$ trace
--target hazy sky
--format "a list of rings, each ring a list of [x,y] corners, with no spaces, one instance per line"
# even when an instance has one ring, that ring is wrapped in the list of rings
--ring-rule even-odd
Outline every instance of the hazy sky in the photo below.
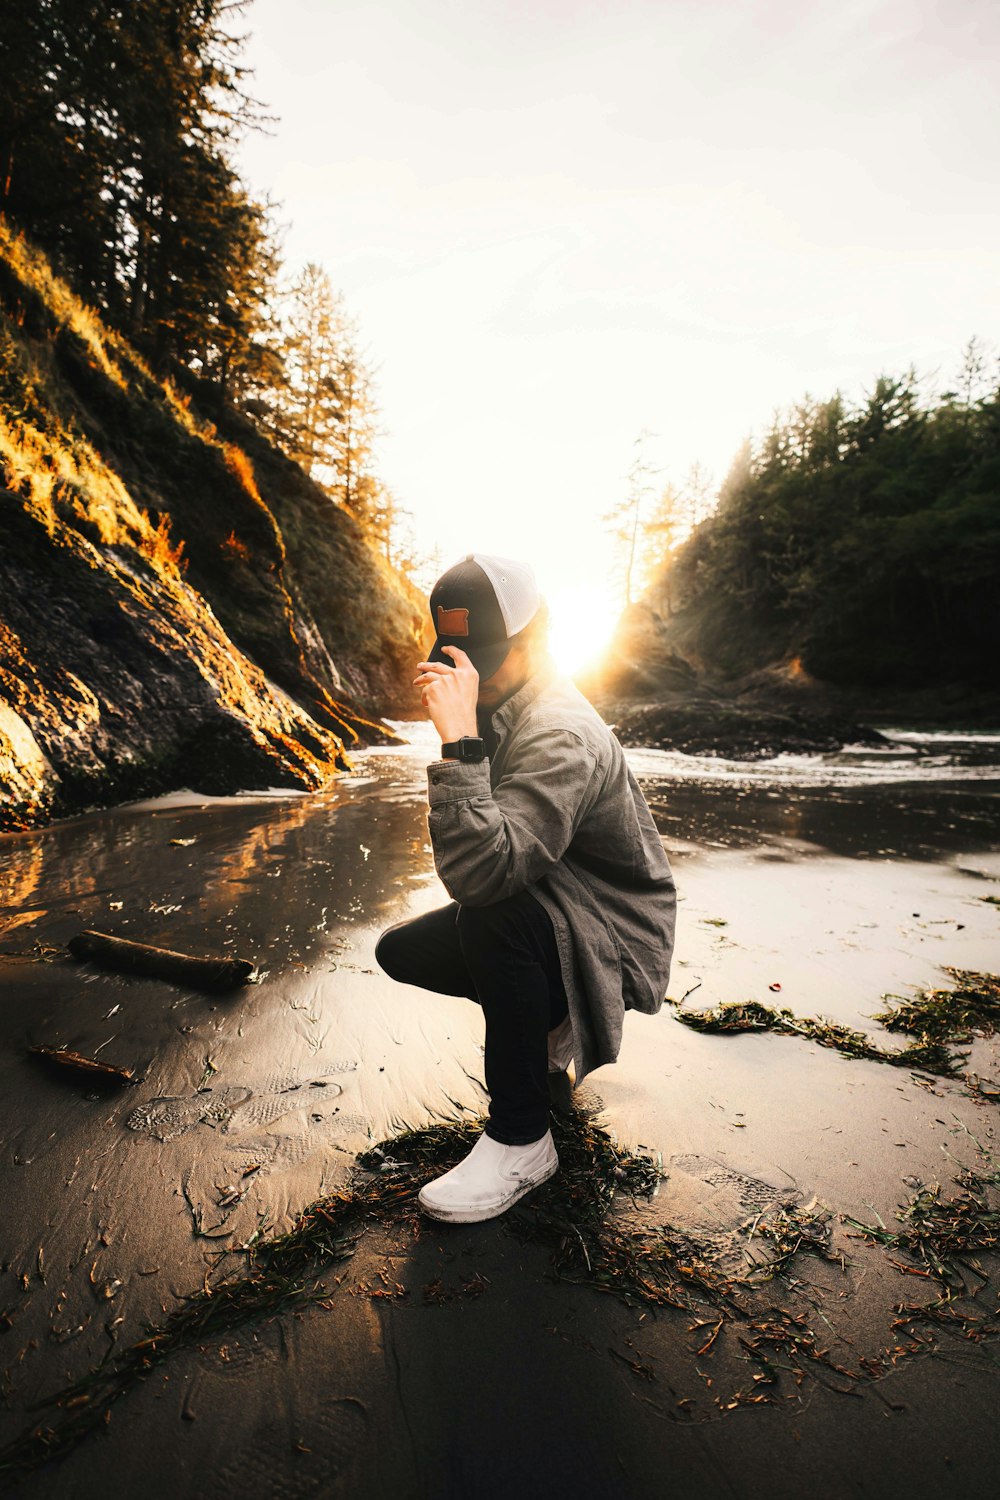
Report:
[[[583,0],[365,0],[254,0],[244,19],[252,90],[279,119],[272,136],[250,137],[240,157],[252,189],[281,201],[288,265],[321,261],[359,319],[375,360],[386,427],[380,470],[448,561],[477,548],[532,557],[549,592],[600,586],[608,558],[598,516],[620,497],[640,428],[659,434],[649,453],[677,479],[698,459],[721,478],[742,436],[801,395],[859,394],[877,372],[916,366],[947,379],[973,332],[995,346],[1000,320],[997,67],[1000,9],[992,0],[838,0],[587,3]]]

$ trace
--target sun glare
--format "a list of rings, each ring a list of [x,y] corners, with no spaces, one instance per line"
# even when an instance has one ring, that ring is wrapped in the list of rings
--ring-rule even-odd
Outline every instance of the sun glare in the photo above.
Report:
[[[599,587],[583,585],[555,590],[547,596],[550,616],[550,650],[561,672],[571,675],[596,662],[608,642],[616,624],[619,612],[608,595]]]

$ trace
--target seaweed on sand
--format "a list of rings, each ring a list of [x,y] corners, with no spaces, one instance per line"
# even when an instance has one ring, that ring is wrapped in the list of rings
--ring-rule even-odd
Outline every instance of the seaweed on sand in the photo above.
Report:
[[[924,992],[914,998],[890,997],[902,1001],[898,1005],[872,1017],[888,1031],[905,1033],[931,1042],[968,1043],[974,1034],[990,1037],[1000,1031],[1000,977],[945,965],[945,969],[957,982],[951,990],[939,988]]]
[[[844,1222],[866,1239],[907,1255],[914,1264],[901,1268],[912,1274],[925,1275],[951,1291],[964,1291],[967,1285],[964,1274],[968,1267],[968,1258],[982,1252],[1000,1252],[1000,1204],[994,1202],[988,1190],[1000,1186],[1000,1171],[985,1172],[964,1167],[954,1181],[960,1193],[944,1198],[940,1184],[922,1187],[909,1202],[897,1211],[897,1220],[902,1227],[896,1231],[882,1224],[872,1225],[845,1216]],[[977,1280],[982,1281],[982,1273],[976,1270]]]
[[[937,1286],[937,1296],[927,1303],[901,1303],[896,1307],[897,1319],[894,1326],[913,1330],[913,1324],[932,1323],[960,1332],[964,1337],[977,1342],[1000,1334],[1000,1323],[995,1315],[984,1314],[975,1298],[990,1281],[979,1256],[1000,1254],[1000,1204],[996,1191],[1000,1186],[1000,1168],[979,1146],[988,1166],[980,1169],[965,1167],[954,1180],[958,1193],[945,1197],[939,1184],[922,1187],[907,1204],[897,1209],[898,1230],[882,1224],[867,1224],[844,1215],[844,1221],[859,1237],[906,1257],[892,1262],[904,1274],[925,1279]]]
[[[744,1274],[730,1274],[716,1245],[699,1243],[668,1224],[649,1224],[648,1217],[620,1211],[622,1198],[649,1198],[664,1174],[651,1158],[619,1147],[608,1132],[579,1110],[551,1118],[562,1169],[494,1226],[550,1248],[552,1274],[634,1304],[680,1309],[691,1317],[693,1369],[724,1345],[723,1366],[750,1363],[750,1382],[712,1398],[720,1410],[796,1400],[806,1373],[844,1392],[883,1372],[885,1358],[918,1353],[927,1346],[916,1339],[848,1371],[830,1353],[838,1338],[814,1300],[814,1287],[795,1278],[792,1267],[803,1252],[845,1269],[844,1258],[832,1242],[832,1214],[821,1205],[786,1205],[755,1220],[747,1245],[756,1239],[757,1257]],[[202,1346],[242,1326],[313,1303],[331,1308],[330,1270],[351,1258],[370,1225],[449,1233],[448,1228],[426,1226],[414,1201],[423,1181],[461,1160],[482,1129],[482,1119],[405,1131],[363,1152],[348,1185],[310,1204],[287,1233],[239,1247],[247,1262],[240,1272],[211,1280],[126,1348],[112,1349],[98,1368],[30,1409],[41,1416],[0,1454],[0,1472],[27,1471],[66,1452],[90,1432],[109,1422],[113,1403],[183,1350]],[[1000,1186],[1000,1175],[968,1174],[960,1206],[944,1205],[937,1190],[918,1195],[898,1233],[849,1222],[863,1237],[914,1256],[942,1283],[942,1296],[924,1309],[897,1308],[903,1327],[920,1318],[972,1328],[977,1320],[950,1305],[954,1292],[945,1275],[961,1255],[996,1247],[1000,1215],[986,1200],[986,1188]],[[432,1283],[426,1304],[448,1300],[448,1294]],[[680,1420],[689,1419],[690,1397],[677,1402]],[[395,1281],[391,1297],[406,1298],[411,1289]],[[1000,1331],[980,1322],[968,1338]],[[771,1287],[783,1277],[786,1294],[779,1303]],[[488,1287],[487,1279],[460,1294],[477,1295]],[[232,1252],[220,1249],[215,1266]]]
[[[218,1280],[186,1298],[159,1326],[147,1325],[143,1338],[108,1355],[94,1371],[32,1408],[47,1414],[0,1453],[0,1470],[29,1469],[67,1450],[90,1431],[110,1420],[112,1403],[176,1354],[256,1320],[313,1302],[329,1307],[331,1291],[324,1274],[354,1254],[369,1224],[424,1224],[414,1201],[422,1183],[461,1160],[480,1133],[483,1119],[406,1131],[363,1152],[348,1185],[310,1204],[287,1233],[240,1247],[248,1259],[243,1273]],[[624,1301],[677,1308],[700,1315],[710,1308],[720,1324],[736,1322],[752,1342],[762,1326],[741,1298],[749,1283],[728,1277],[710,1258],[712,1253],[669,1225],[638,1225],[614,1211],[622,1195],[649,1198],[664,1174],[651,1158],[619,1147],[609,1133],[579,1110],[552,1115],[552,1128],[560,1158],[560,1172],[497,1222],[499,1228],[550,1248],[554,1276],[610,1293]],[[793,1234],[775,1233],[779,1272],[809,1238],[805,1215]],[[788,1349],[809,1344],[808,1331],[787,1324]],[[233,1252],[220,1249],[217,1262]]]
[[[892,1050],[877,1046],[866,1033],[827,1019],[795,1016],[790,1010],[773,1008],[754,1000],[724,1003],[712,1009],[688,1012],[675,1005],[676,1018],[691,1029],[716,1034],[762,1031],[805,1037],[849,1057],[870,1060],[947,1077],[959,1077],[964,1056],[955,1054],[948,1048],[970,1042],[973,1033],[993,1036],[1000,1028],[1000,977],[944,966],[958,980],[954,990],[934,989],[873,1016],[885,1030],[914,1038],[904,1049]]]
[[[677,1019],[693,1030],[716,1034],[727,1034],[752,1031],[766,1031],[807,1038],[849,1057],[877,1061],[910,1068],[916,1068],[946,1076],[955,1076],[955,1061],[941,1042],[919,1043],[898,1051],[883,1049],[872,1043],[865,1033],[828,1020],[796,1016],[788,1009],[775,1009],[753,1000],[738,1002],[724,1002],[715,1008],[698,1012],[677,1011]]]
[[[112,1403],[177,1353],[257,1319],[312,1302],[328,1302],[331,1290],[322,1282],[325,1270],[353,1256],[368,1224],[420,1220],[414,1201],[422,1183],[460,1161],[479,1135],[483,1120],[405,1131],[362,1154],[349,1184],[307,1206],[288,1233],[244,1246],[248,1264],[242,1274],[215,1281],[185,1299],[159,1326],[147,1325],[144,1336],[124,1349],[112,1350],[96,1370],[34,1407],[50,1414],[0,1452],[0,1470],[30,1468],[70,1447],[90,1430],[110,1420]],[[553,1114],[553,1131],[561,1157],[561,1173],[537,1192],[538,1227],[533,1231],[530,1216],[521,1216],[520,1231],[557,1247],[555,1259],[575,1271],[574,1249],[558,1249],[564,1241],[579,1249],[579,1257],[598,1285],[617,1268],[625,1270],[624,1241],[605,1225],[618,1192],[650,1195],[662,1174],[650,1159],[618,1148],[608,1134],[577,1112],[563,1119]],[[671,1258],[654,1250],[649,1255],[659,1280],[648,1280],[649,1293],[664,1301],[676,1300]],[[633,1280],[639,1295],[644,1279],[637,1272]]]
[[[832,1247],[833,1216],[829,1210],[819,1204],[809,1207],[798,1205],[782,1205],[768,1216],[758,1220],[752,1228],[769,1247],[766,1256],[751,1267],[750,1276],[768,1280],[785,1273],[794,1259],[801,1253],[806,1252],[844,1267],[844,1257]]]

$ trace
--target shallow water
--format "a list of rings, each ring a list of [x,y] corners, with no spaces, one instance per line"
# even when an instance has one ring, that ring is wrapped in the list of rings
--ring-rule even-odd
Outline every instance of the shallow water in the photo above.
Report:
[[[287,1224],[304,1202],[343,1179],[358,1148],[393,1131],[484,1109],[481,1011],[467,1002],[396,985],[378,970],[372,951],[382,927],[448,899],[436,877],[427,835],[424,767],[437,748],[429,725],[399,725],[411,742],[359,754],[354,772],[320,794],[257,793],[222,799],[181,793],[66,820],[41,831],[0,837],[0,983],[4,997],[3,1140],[12,1204],[29,1204],[53,1172],[63,1181],[92,1150],[95,1129],[120,1173],[139,1172],[109,1215],[153,1192],[173,1217],[178,1249],[191,1228],[237,1243],[261,1224]],[[670,998],[698,1006],[751,997],[865,1026],[885,995],[948,982],[943,965],[996,970],[1000,910],[984,897],[1000,894],[1000,736],[898,732],[898,748],[742,762],[645,750],[627,752],[654,812],[678,881],[679,908]],[[872,1110],[902,1081],[793,1039],[698,1037],[676,1023],[667,1007],[656,1017],[628,1014],[620,1062],[594,1073],[580,1092],[623,1139],[696,1164],[675,1177],[705,1182],[697,1164],[729,1153],[739,1131],[739,1170],[754,1178],[814,1176],[816,1117],[843,1108],[844,1091],[870,1076]],[[256,961],[260,980],[228,998],[209,998],[168,984],[100,972],[55,952],[84,927],[193,952],[227,952]],[[67,1046],[142,1073],[141,1086],[109,1101],[36,1069],[23,1050],[34,1041]]]

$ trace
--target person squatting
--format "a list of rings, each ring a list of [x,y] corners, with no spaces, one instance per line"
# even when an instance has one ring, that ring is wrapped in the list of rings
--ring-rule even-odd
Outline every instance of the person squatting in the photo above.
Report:
[[[490,1100],[485,1128],[464,1160],[420,1189],[418,1205],[434,1218],[467,1223],[497,1216],[557,1171],[559,1162],[549,1123],[550,1081],[573,1065],[575,1084],[619,1054],[625,1010],[657,1013],[666,993],[674,944],[676,896],[673,874],[647,803],[610,728],[574,684],[557,672],[547,645],[547,610],[529,565],[511,559],[471,553],[437,579],[429,600],[436,641],[414,680],[441,742],[441,757],[428,766],[428,818],[435,868],[451,899],[446,905],[389,927],[378,939],[375,958],[390,978],[434,992],[467,997],[481,1005],[485,1019],[485,1081]]]

